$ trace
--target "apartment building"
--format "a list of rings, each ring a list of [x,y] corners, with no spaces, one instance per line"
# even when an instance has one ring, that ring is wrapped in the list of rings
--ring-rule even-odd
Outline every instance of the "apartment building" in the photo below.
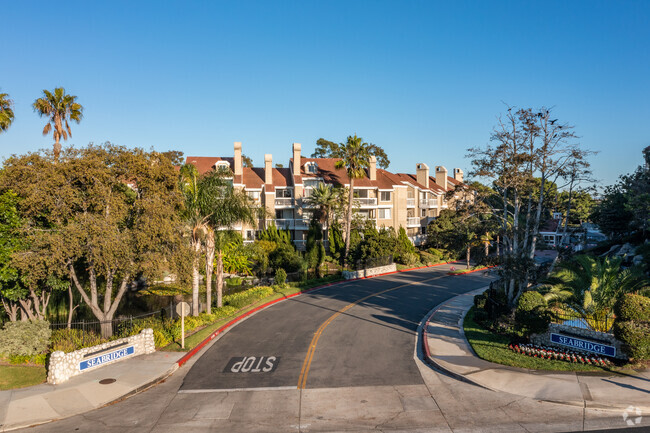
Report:
[[[307,158],[301,155],[301,143],[293,143],[292,152],[288,168],[274,168],[271,153],[264,156],[264,167],[257,168],[243,167],[241,142],[234,142],[234,157],[186,157],[186,163],[195,165],[200,173],[225,167],[233,171],[233,187],[243,189],[255,203],[266,208],[267,217],[259,220],[256,227],[242,226],[232,228],[240,231],[245,241],[254,241],[256,231],[275,223],[278,228],[289,230],[297,249],[304,249],[309,225],[313,212],[305,198],[310,196],[314,188],[323,183],[338,187],[349,187],[350,181],[345,170],[335,168],[337,158]],[[372,157],[364,178],[354,180],[355,206],[357,216],[374,222],[378,228],[384,227],[405,228],[409,237],[416,246],[425,242],[427,224],[456,200],[465,199],[457,194],[448,200],[445,195],[463,182],[463,170],[454,167],[451,177],[444,166],[437,166],[432,174],[426,163],[416,163],[416,174],[394,173],[377,168],[376,158]]]

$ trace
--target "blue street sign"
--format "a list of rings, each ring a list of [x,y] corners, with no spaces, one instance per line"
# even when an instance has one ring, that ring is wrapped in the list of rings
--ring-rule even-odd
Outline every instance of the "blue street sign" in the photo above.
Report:
[[[80,362],[79,367],[80,371],[93,367],[112,361],[126,357],[130,355],[134,354],[134,346],[130,346],[128,347],[111,352]]]
[[[551,333],[550,336],[552,342],[579,350],[586,351],[612,357],[616,357],[616,348],[612,346],[602,344],[594,342],[573,337],[564,336],[559,334]]]

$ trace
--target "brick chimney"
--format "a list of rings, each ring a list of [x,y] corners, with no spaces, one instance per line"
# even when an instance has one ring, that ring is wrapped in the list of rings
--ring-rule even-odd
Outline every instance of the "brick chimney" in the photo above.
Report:
[[[462,169],[458,168],[454,168],[453,171],[453,176],[455,180],[462,183],[463,181],[463,173]]]
[[[264,159],[265,163],[265,167],[264,171],[265,175],[265,184],[270,185],[272,184],[272,155],[270,154],[265,154]]]
[[[447,173],[448,175],[447,169],[443,166],[437,166],[436,169],[436,184],[441,187],[445,190],[447,190],[448,186],[447,185]]]
[[[416,163],[416,174],[417,182],[423,185],[427,188],[429,188],[429,168],[426,164],[422,163],[418,163],[417,165]]]
[[[293,175],[295,176],[299,176],[300,174],[301,160],[301,144],[299,143],[293,143]]]
[[[235,176],[242,175],[243,171],[242,156],[242,143],[240,142],[234,142],[234,174]]]
[[[375,156],[371,155],[369,159],[369,163],[368,174],[369,178],[371,181],[375,181],[377,177],[376,174],[377,174],[376,167],[377,161]]]

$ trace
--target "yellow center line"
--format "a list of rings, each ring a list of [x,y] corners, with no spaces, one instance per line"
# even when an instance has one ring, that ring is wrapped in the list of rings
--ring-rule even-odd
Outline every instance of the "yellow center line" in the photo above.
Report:
[[[307,378],[312,360],[314,355],[319,338],[330,323],[336,318],[348,310],[362,302],[372,297],[376,296],[410,285],[417,285],[426,282],[445,277],[447,275],[442,275],[419,281],[406,283],[398,286],[377,292],[364,297],[354,302],[347,305],[328,318],[316,331],[310,343],[309,348],[302,366],[297,388],[303,390],[306,386]]]

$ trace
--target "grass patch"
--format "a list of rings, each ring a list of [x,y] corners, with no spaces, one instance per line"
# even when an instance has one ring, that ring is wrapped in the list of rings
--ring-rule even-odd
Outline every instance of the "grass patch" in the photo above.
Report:
[[[174,342],[158,350],[167,351],[185,352],[194,348],[212,333],[233,319],[263,304],[315,287],[330,283],[344,280],[341,275],[332,275],[325,278],[309,280],[299,283],[289,283],[284,287],[273,286],[275,293],[267,297],[261,299],[239,310],[236,313],[205,326],[196,330],[190,335],[186,335],[185,342],[185,349],[181,348],[180,341]]]
[[[44,366],[5,365],[0,365],[0,390],[7,390],[32,386],[45,382],[46,378],[46,370]]]
[[[475,352],[480,358],[490,362],[516,367],[539,370],[564,371],[611,371],[619,369],[600,368],[596,366],[580,364],[575,364],[564,361],[541,359],[528,356],[514,352],[507,347],[511,341],[509,337],[492,333],[482,327],[474,321],[474,313],[475,307],[472,307],[467,314],[463,323],[463,328],[467,339]]]

